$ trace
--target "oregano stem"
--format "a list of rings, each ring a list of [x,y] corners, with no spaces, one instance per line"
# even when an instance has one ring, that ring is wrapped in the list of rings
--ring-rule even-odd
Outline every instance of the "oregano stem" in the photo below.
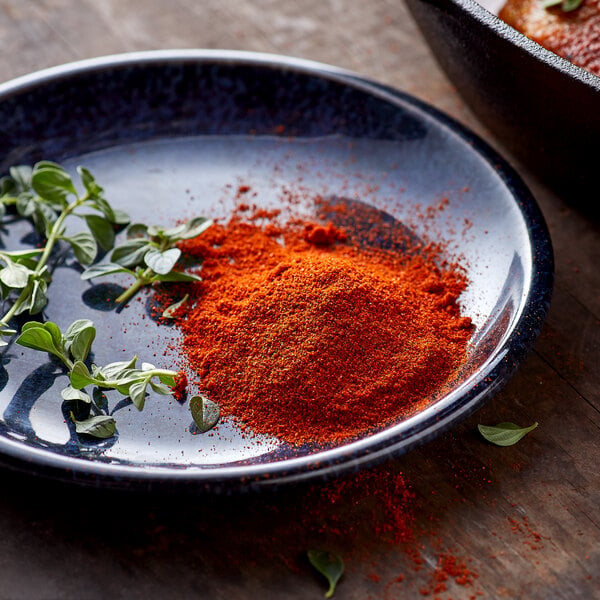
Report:
[[[60,234],[63,224],[68,216],[89,199],[89,193],[77,199],[66,207],[63,210],[53,225],[47,240],[42,254],[36,264],[36,267],[33,272],[32,279],[40,276],[49,259]],[[19,311],[22,305],[27,299],[30,293],[29,287],[24,287],[18,297],[7,312],[4,315],[0,321],[0,327],[7,326],[10,321]]]
[[[132,285],[116,298],[116,304],[124,304],[129,300],[143,287],[150,283],[152,277],[154,273],[152,269],[148,267],[145,271],[138,275],[136,275],[136,279]]]
[[[143,287],[152,282],[152,278],[155,273],[149,266],[142,273],[136,276],[136,281],[120,295],[115,300],[117,304],[124,304],[129,300]],[[158,250],[162,252],[169,248],[171,244],[169,239],[162,239],[158,246]]]
[[[40,272],[47,262],[51,254],[53,248],[56,243],[63,225],[67,217],[74,212],[74,210],[86,202],[89,198],[89,194],[87,194],[79,199],[79,197],[62,211],[52,228],[48,237],[43,253],[38,262],[34,272],[39,275]]]
[[[123,384],[123,380],[119,379],[107,380],[90,377],[90,383],[103,388],[112,389],[116,389]],[[151,369],[153,370],[144,371],[144,377],[149,382],[154,377],[167,376],[171,377],[177,375],[177,372],[165,369]],[[70,370],[73,368],[73,363],[71,363]]]
[[[17,314],[20,307],[26,300],[30,293],[27,287],[24,287],[21,291],[17,299],[10,308],[5,314],[0,321],[0,328],[7,326],[11,319]]]

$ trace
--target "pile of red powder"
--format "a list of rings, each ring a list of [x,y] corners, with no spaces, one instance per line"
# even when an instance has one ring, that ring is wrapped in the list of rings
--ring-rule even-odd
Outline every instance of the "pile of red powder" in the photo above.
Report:
[[[239,214],[226,224],[213,226],[201,236],[181,245],[186,254],[202,258],[201,282],[193,287],[193,299],[178,322],[184,336],[183,349],[190,366],[199,376],[199,387],[221,407],[222,415],[235,417],[243,427],[296,444],[337,442],[358,436],[398,421],[420,409],[447,385],[463,364],[472,327],[470,319],[462,317],[456,300],[467,284],[462,272],[451,266],[440,268],[432,257],[417,253],[384,250],[361,243],[339,228],[314,224],[278,226],[271,220],[241,219]]]

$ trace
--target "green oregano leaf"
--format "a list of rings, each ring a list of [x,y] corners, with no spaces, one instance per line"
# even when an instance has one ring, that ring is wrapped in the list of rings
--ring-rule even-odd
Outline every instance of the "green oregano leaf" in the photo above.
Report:
[[[42,198],[57,202],[62,204],[65,200],[66,196],[70,194],[78,195],[70,175],[59,165],[46,161],[41,161],[35,165],[32,175],[31,184],[33,188]]]
[[[110,263],[132,271],[122,271],[114,266],[95,266],[85,271],[81,278],[88,279],[113,273],[127,272],[135,278],[134,282],[116,298],[117,305],[123,305],[143,287],[159,282],[192,282],[201,280],[197,275],[174,271],[182,253],[176,245],[178,241],[199,235],[212,225],[212,221],[203,217],[196,217],[188,221],[169,229],[137,223],[130,224],[126,233],[127,240],[113,249],[109,257]],[[100,241],[98,234],[94,233]],[[92,223],[87,224],[92,227]]]
[[[70,375],[70,381],[73,388],[77,389],[81,389],[88,385],[93,384],[94,381],[86,365],[81,361],[76,361],[73,366]]]
[[[118,382],[116,385],[116,389],[120,392],[119,393],[125,396],[130,396],[130,389],[132,385],[140,383],[140,378],[139,374],[134,371],[129,372],[131,373],[126,373],[119,377]]]
[[[122,210],[117,208],[113,208],[113,217],[112,222],[116,225],[122,226],[126,225],[130,222],[130,218],[128,213]]]
[[[63,238],[70,244],[77,259],[82,265],[87,266],[91,264],[95,260],[98,250],[97,244],[96,240],[92,234],[85,232],[81,232],[69,237]]]
[[[53,321],[48,321],[44,323],[37,323],[37,325],[42,327],[48,331],[51,335],[55,346],[58,349],[62,348],[63,337],[59,327]]]
[[[115,232],[112,223],[105,218],[98,215],[90,215],[85,216],[86,223],[96,241],[101,248],[105,250],[109,250],[113,248],[115,240]]]
[[[21,335],[16,339],[16,343],[22,346],[35,350],[47,352],[60,357],[60,351],[55,345],[52,335],[41,323],[38,327],[31,327],[22,331]]]
[[[190,239],[198,236],[211,227],[214,223],[212,219],[208,219],[204,217],[197,217],[192,219],[186,223],[186,229],[185,233],[179,236],[179,239]]]
[[[97,210],[103,214],[109,222],[114,225],[119,224],[128,224],[130,219],[128,214],[121,211],[119,211],[111,206],[106,199],[101,196],[97,196],[87,204],[88,206]],[[115,213],[120,212],[123,214],[124,220],[118,221],[121,218]]]
[[[164,385],[172,388],[176,385],[177,381],[177,373],[171,373],[173,374],[167,373],[162,373],[158,375],[159,381]]]
[[[172,391],[172,387],[165,385],[160,382],[155,382],[151,380],[149,383],[152,390],[158,394],[163,395],[171,395],[173,390]]]
[[[5,255],[11,258],[13,262],[17,262],[25,264],[25,260],[34,258],[43,252],[43,249],[37,248],[31,249],[10,251],[6,251],[2,252],[2,255]]]
[[[86,330],[92,328],[94,329],[94,325],[92,321],[88,319],[78,319],[71,323],[67,329],[64,334],[64,339],[69,342],[72,342],[77,335]]]
[[[42,201],[36,201],[35,208],[31,217],[38,232],[39,232],[47,238],[50,237],[53,228],[59,216],[52,206],[42,203]]]
[[[190,403],[190,409],[194,422],[201,433],[205,433],[214,427],[218,423],[220,416],[220,410],[218,404],[201,395],[198,395],[191,398]]]
[[[94,387],[92,393],[92,400],[94,409],[102,413],[110,414],[109,413],[108,399],[105,393],[98,387]]]
[[[308,550],[307,555],[312,566],[328,580],[329,584],[329,588],[325,594],[325,598],[331,598],[335,591],[336,586],[343,573],[345,568],[343,559],[337,554],[331,551],[317,550]]]
[[[61,396],[64,400],[69,401],[82,401],[88,404],[92,401],[89,395],[81,390],[76,389],[69,385],[61,391]]]
[[[128,391],[130,393],[128,394],[133,404],[141,411],[144,407],[148,381],[144,380],[130,384]]]
[[[155,241],[165,237],[165,229],[161,226],[151,225],[147,227],[147,234],[149,238],[151,238]]]
[[[30,314],[36,314],[42,311],[45,307],[47,303],[47,285],[45,281],[41,280],[35,280],[32,284],[30,301],[27,306]]]
[[[17,263],[11,261],[7,261],[6,266],[0,270],[0,281],[10,288],[19,289],[25,288],[29,282],[29,278],[33,273],[31,270]]]
[[[16,204],[16,208],[19,215],[25,217],[31,217],[35,211],[36,207],[35,196],[28,192],[23,192],[17,197]]]
[[[87,280],[104,275],[121,273],[132,274],[134,273],[125,267],[115,263],[99,263],[88,268],[81,274],[81,280]]]
[[[175,314],[177,310],[187,303],[189,299],[189,294],[185,294],[185,296],[179,301],[172,304],[165,309],[162,314],[162,317],[169,319],[175,318]]]
[[[27,165],[20,165],[18,166],[14,166],[9,168],[9,172],[12,179],[13,179],[16,186],[19,190],[25,190],[29,188],[31,184],[31,179],[33,170],[31,166]]]
[[[161,251],[154,249],[149,250],[144,256],[144,260],[147,266],[151,268],[156,273],[160,275],[167,275],[173,268],[181,255],[181,251],[177,248],[171,248],[161,252]]]
[[[564,1],[561,5],[561,10],[564,12],[570,12],[576,10],[582,4],[583,0],[564,0]]]
[[[510,422],[504,422],[494,426],[478,425],[478,429],[482,436],[488,441],[499,446],[510,446],[515,444],[522,439],[525,435],[533,430],[538,426],[537,422],[530,426],[524,428]]]
[[[4,176],[0,177],[0,195],[2,200],[5,197],[10,197],[16,189],[16,182],[9,176]]]
[[[71,412],[71,420],[74,422],[76,431],[79,434],[87,435],[102,439],[111,438],[116,432],[116,423],[113,417],[106,415],[97,415],[81,421],[77,421]]]
[[[78,166],[77,171],[81,179],[84,186],[90,195],[91,197],[95,198],[101,195],[103,191],[102,187],[98,185],[95,179],[88,169],[82,166]]]
[[[542,4],[543,8],[547,9],[559,6],[563,12],[570,12],[575,10],[579,8],[583,2],[583,0],[542,0]]]
[[[156,275],[154,278],[155,281],[164,282],[193,282],[202,281],[201,277],[191,273],[187,273],[178,271],[172,271],[165,275]]]
[[[111,254],[111,261],[125,267],[133,267],[142,263],[145,255],[152,247],[148,241],[149,240],[136,238],[127,241],[113,250]]]
[[[21,332],[25,332],[26,330],[38,327],[43,327],[46,325],[45,324],[38,321],[28,321],[23,324],[21,328]]]
[[[106,379],[120,379],[128,372],[135,368],[138,359],[137,355],[128,361],[119,361],[107,364],[100,369],[99,370],[96,376],[101,375]]]
[[[91,326],[80,329],[74,336],[69,349],[74,359],[80,361],[85,361],[90,351],[91,347],[96,335],[96,329],[92,326]]]
[[[166,237],[174,241],[189,239],[199,236],[213,224],[213,221],[204,217],[195,217],[186,222],[173,228],[165,230],[163,233]]]
[[[127,239],[138,239],[143,238],[148,240],[148,225],[141,223],[133,223],[127,228],[126,235]]]

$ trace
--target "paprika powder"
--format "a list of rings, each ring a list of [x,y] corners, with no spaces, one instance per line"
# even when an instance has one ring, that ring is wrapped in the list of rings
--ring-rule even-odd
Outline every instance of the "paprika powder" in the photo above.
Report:
[[[183,335],[182,349],[203,393],[221,406],[221,415],[235,418],[243,429],[276,437],[294,445],[310,443],[335,443],[361,436],[398,422],[427,405],[453,378],[464,362],[472,327],[470,319],[461,315],[457,300],[467,281],[456,266],[442,265],[425,251],[405,252],[368,245],[333,224],[290,222],[282,226],[276,222],[277,212],[257,211],[249,216],[245,205],[228,223],[215,225],[201,236],[181,243],[183,252],[202,259],[201,282],[194,284],[191,302],[178,322]]]

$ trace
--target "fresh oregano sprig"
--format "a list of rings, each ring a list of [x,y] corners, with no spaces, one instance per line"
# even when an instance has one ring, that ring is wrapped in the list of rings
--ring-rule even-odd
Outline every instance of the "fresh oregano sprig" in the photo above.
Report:
[[[136,366],[138,358],[134,356],[131,360],[111,363],[102,367],[92,363],[90,368],[86,365],[96,333],[96,329],[92,321],[85,319],[74,321],[63,333],[55,323],[49,321],[44,323],[32,321],[26,323],[16,341],[19,345],[35,350],[49,353],[59,359],[67,368],[70,384],[60,392],[63,399],[69,401],[82,401],[90,406],[94,414],[88,419],[78,421],[71,415],[76,427],[77,432],[103,438],[110,437],[116,432],[116,424],[113,416],[102,414],[102,409],[96,400],[97,394],[88,394],[84,388],[95,385],[98,390],[114,389],[130,399],[139,410],[143,409],[147,393],[150,389],[161,395],[171,395],[177,382],[178,373],[172,370],[160,369],[149,363],[142,363],[141,369]]]
[[[1,338],[12,337],[17,332],[8,325],[13,317],[26,312],[33,315],[42,311],[47,302],[47,290],[51,277],[48,265],[56,244],[62,240],[71,247],[76,259],[84,266],[91,265],[97,256],[98,246],[109,251],[114,245],[116,225],[124,225],[130,221],[128,215],[122,211],[112,208],[104,196],[103,190],[89,171],[83,167],[77,168],[84,190],[80,196],[71,177],[63,167],[50,161],[40,161],[32,167],[22,166],[10,168],[9,175],[0,179],[0,216],[4,215],[7,207],[14,206],[20,216],[32,219],[36,228],[46,241],[44,247],[29,250],[0,252],[0,292],[2,300],[10,302],[10,307],[0,319],[0,346],[8,343]],[[70,215],[84,220],[89,231],[67,234],[65,223]]]
[[[202,217],[196,217],[171,229],[141,224],[131,224],[126,231],[127,239],[124,243],[114,248],[110,255],[110,261],[96,264],[85,270],[81,276],[84,280],[111,274],[124,273],[134,277],[134,282],[115,300],[119,304],[127,302],[140,288],[158,282],[182,282],[199,281],[201,277],[179,270],[174,270],[181,256],[181,251],[176,245],[180,241],[197,237],[212,225],[213,221]]]

